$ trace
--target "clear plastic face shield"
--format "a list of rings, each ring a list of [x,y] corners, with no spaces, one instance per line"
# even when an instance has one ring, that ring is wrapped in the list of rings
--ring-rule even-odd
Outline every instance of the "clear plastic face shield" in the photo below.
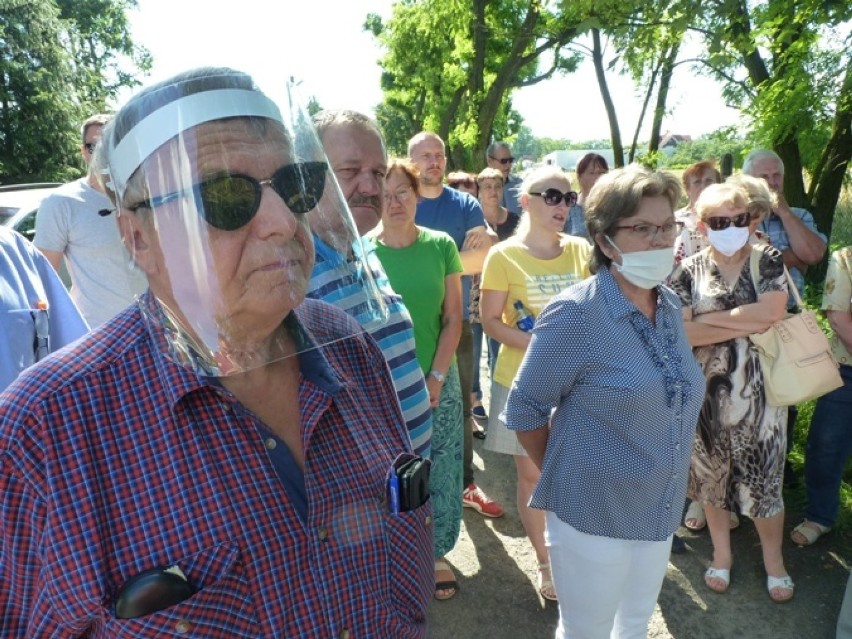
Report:
[[[322,331],[322,338],[298,329],[314,261],[314,232],[329,250],[340,252],[342,267],[363,297],[358,319],[363,325],[386,322],[387,310],[368,269],[360,259],[360,240],[307,113],[300,107],[289,84],[280,105],[259,90],[248,75],[227,69],[206,69],[182,74],[138,94],[123,107],[104,131],[102,142],[107,186],[117,204],[119,230],[136,266],[146,274],[153,299],[140,298],[140,307],[147,322],[165,328],[164,349],[173,360],[204,375],[221,377],[241,373],[351,335],[359,329],[355,323],[341,333]]]

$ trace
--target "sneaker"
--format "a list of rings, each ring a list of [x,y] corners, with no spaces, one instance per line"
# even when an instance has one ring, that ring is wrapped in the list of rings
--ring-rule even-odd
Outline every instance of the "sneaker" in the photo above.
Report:
[[[471,412],[474,418],[483,420],[487,420],[488,417],[484,407],[480,404],[472,407]]]
[[[478,487],[472,483],[463,491],[462,499],[463,507],[472,508],[484,516],[493,518],[497,518],[503,516],[504,512],[503,508],[499,502],[490,498]]]

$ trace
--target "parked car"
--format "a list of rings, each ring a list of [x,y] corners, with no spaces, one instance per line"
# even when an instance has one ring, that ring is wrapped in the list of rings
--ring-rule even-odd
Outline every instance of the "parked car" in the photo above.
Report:
[[[0,225],[12,228],[31,241],[34,239],[36,218],[41,201],[57,188],[62,183],[38,183],[6,186],[0,186]],[[63,259],[59,273],[64,284],[69,288],[71,284],[64,259]]]
[[[14,229],[32,241],[34,235],[35,219],[40,202],[62,183],[35,183],[27,184],[0,186],[0,224]]]

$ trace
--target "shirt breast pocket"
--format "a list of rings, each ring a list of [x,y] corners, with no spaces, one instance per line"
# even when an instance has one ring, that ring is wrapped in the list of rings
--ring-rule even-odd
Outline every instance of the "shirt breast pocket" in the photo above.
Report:
[[[235,544],[224,543],[203,550],[189,557],[172,561],[186,576],[195,591],[191,596],[177,604],[141,617],[130,619],[115,619],[113,605],[109,612],[109,619],[102,632],[94,636],[114,639],[138,639],[180,637],[208,638],[235,637],[245,638],[259,637],[257,617],[251,589],[245,571],[239,547]]]

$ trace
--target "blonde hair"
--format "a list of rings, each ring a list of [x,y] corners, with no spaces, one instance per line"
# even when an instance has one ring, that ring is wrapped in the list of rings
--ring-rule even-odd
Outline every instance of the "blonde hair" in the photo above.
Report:
[[[710,185],[702,192],[695,206],[696,212],[699,219],[705,220],[721,208],[726,206],[736,209],[747,209],[749,200],[747,191],[742,187],[727,181],[726,183]]]
[[[748,175],[744,173],[739,173],[728,178],[726,183],[735,185],[746,192],[748,200],[747,208],[752,220],[761,220],[769,214],[777,204],[777,196],[768,186],[765,180]]]

